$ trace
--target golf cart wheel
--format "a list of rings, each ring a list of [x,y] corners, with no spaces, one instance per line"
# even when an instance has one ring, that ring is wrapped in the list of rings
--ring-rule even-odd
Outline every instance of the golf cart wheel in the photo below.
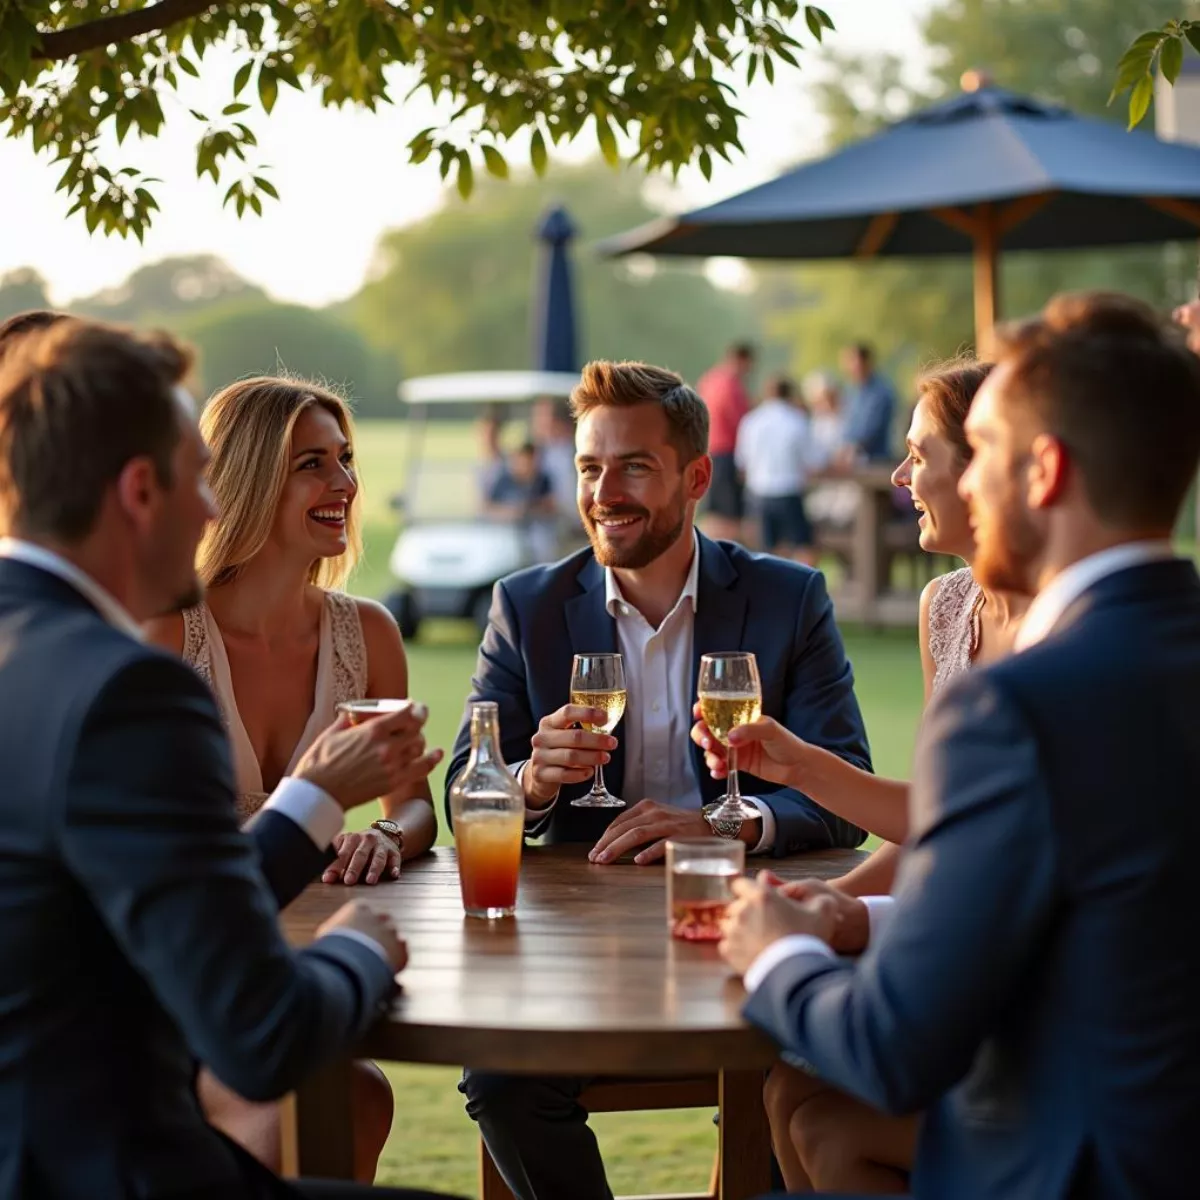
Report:
[[[407,641],[416,639],[420,625],[420,620],[416,605],[410,593],[397,591],[389,594],[383,602],[396,621],[403,639]]]

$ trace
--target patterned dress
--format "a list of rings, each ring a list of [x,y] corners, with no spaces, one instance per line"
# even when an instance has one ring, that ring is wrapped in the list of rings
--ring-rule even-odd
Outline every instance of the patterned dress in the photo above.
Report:
[[[368,658],[357,603],[343,593],[326,592],[320,625],[316,682],[312,713],[288,766],[289,772],[321,732],[335,721],[337,703],[366,696]],[[209,685],[215,696],[230,737],[237,791],[238,815],[243,821],[259,810],[269,796],[263,789],[261,770],[237,708],[224,642],[208,607],[202,604],[184,611],[183,657]]]
[[[929,614],[929,645],[935,668],[932,689],[933,695],[962,672],[970,668],[979,646],[979,614],[984,596],[968,567],[944,575],[930,605]]]

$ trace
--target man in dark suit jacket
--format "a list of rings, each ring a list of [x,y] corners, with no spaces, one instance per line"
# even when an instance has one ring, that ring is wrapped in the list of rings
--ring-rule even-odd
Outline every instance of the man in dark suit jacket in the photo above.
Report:
[[[387,728],[338,729],[321,737],[246,834],[237,826],[228,743],[212,696],[189,667],[141,643],[136,622],[197,598],[194,549],[213,508],[203,475],[207,454],[179,382],[188,362],[180,347],[81,322],[61,321],[7,350],[0,371],[0,526],[10,533],[0,544],[0,894],[0,1197],[118,1198],[171,1196],[228,1200],[358,1194],[339,1185],[285,1185],[206,1123],[193,1090],[197,1059],[243,1096],[265,1100],[282,1096],[323,1060],[347,1052],[387,1004],[405,949],[388,922],[357,903],[340,910],[309,949],[294,953],[282,938],[276,911],[320,873],[343,809],[428,771],[418,712]]]
[[[661,858],[668,837],[741,837],[750,852],[788,855],[805,849],[857,846],[864,831],[824,809],[795,788],[779,788],[747,775],[742,781],[762,820],[713,824],[701,809],[725,790],[702,769],[702,756],[688,738],[700,656],[708,651],[754,651],[761,675],[763,708],[799,736],[869,770],[869,751],[846,657],[821,574],[809,568],[709,540],[694,530],[694,511],[711,478],[706,406],[677,375],[646,365],[596,362],[587,366],[574,396],[580,513],[592,547],[556,565],[530,569],[498,582],[469,700],[498,702],[503,756],[520,777],[526,795],[528,835],[590,845],[593,862],[610,863],[633,851],[639,864]],[[523,1200],[608,1198],[601,1156],[576,1098],[586,1081],[500,1077],[468,1072],[463,1081],[469,1107],[508,1186]],[[575,728],[590,712],[569,704],[573,654],[617,651],[623,656],[629,699],[618,738]],[[629,803],[626,809],[573,807],[568,801],[586,789],[597,763],[604,763],[607,785]],[[464,721],[447,775],[448,789],[469,755],[469,721]]]
[[[1190,945],[1200,914],[1193,855],[1200,828],[1200,761],[1193,733],[1200,723],[1200,583],[1192,563],[1172,557],[1170,536],[1200,458],[1200,367],[1170,328],[1142,304],[1118,296],[1057,297],[1040,317],[1004,333],[996,369],[977,397],[966,427],[975,455],[960,489],[970,505],[979,548],[974,567],[983,586],[1035,594],[1012,658],[965,676],[933,704],[920,737],[912,794],[912,835],[891,909],[876,904],[869,923],[853,910],[860,903],[825,895],[798,905],[762,884],[740,884],[721,948],[752,992],[746,1014],[825,1079],[887,1111],[925,1112],[912,1182],[915,1196],[936,1198],[1183,1197],[1195,1195],[1193,1149],[1200,1134],[1200,959]],[[834,955],[856,949],[838,931],[870,925],[869,941],[857,965]],[[763,722],[750,739],[769,742],[786,737]]]

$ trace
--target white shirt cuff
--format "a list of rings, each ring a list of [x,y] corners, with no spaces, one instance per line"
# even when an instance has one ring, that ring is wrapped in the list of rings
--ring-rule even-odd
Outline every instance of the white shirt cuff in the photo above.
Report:
[[[868,945],[874,944],[894,912],[894,897],[888,896],[866,896],[861,898],[867,910],[869,930],[868,937]]]
[[[371,949],[390,967],[390,961],[384,949],[376,941],[360,931],[354,929],[342,928],[330,932],[324,937],[342,937],[351,939]]]
[[[527,804],[525,810],[525,826],[535,825],[549,814],[558,802],[558,792],[554,797],[549,804],[542,808],[533,808]],[[518,782],[522,782],[523,773],[525,768],[528,764],[528,760],[511,765],[509,769]]]
[[[748,993],[755,992],[771,971],[785,960],[801,954],[817,954],[832,960],[838,958],[833,950],[822,940],[812,935],[798,934],[787,936],[774,942],[760,953],[743,975],[743,985]]]
[[[307,780],[288,776],[281,781],[264,806],[264,810],[274,811],[290,819],[302,828],[319,850],[326,850],[344,827],[344,815],[342,809],[324,790]]]
[[[760,839],[748,852],[752,855],[766,853],[773,848],[776,836],[776,823],[774,813],[764,801],[754,796],[748,796],[743,798],[755,806],[761,814],[762,818],[761,822],[762,830]]]

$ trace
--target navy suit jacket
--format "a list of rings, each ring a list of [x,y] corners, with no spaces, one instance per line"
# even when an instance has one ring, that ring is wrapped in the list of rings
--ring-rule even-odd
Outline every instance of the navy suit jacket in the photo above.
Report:
[[[0,559],[0,1108],[0,1199],[42,1196],[86,1200],[177,1195],[247,1198],[294,1194],[205,1122],[194,1093],[195,1059],[249,1099],[281,1097],[322,1060],[346,1051],[376,1018],[394,986],[390,969],[368,948],[346,937],[323,938],[297,954],[282,938],[276,912],[319,873],[326,858],[291,820],[264,813],[248,834],[239,829],[225,732],[210,692],[189,667],[109,626],[80,594],[55,576],[16,561]]]
[[[700,655],[713,651],[742,650],[755,652],[761,676],[764,714],[776,718],[798,735],[869,771],[869,749],[853,687],[853,679],[821,573],[809,568],[700,536],[697,607],[693,640],[693,682],[698,678]],[[476,700],[498,702],[503,754],[509,764],[526,760],[540,719],[568,703],[573,654],[617,651],[616,623],[606,609],[604,572],[589,548],[553,565],[534,567],[498,581],[465,715],[447,774],[447,819],[449,787],[469,756],[469,705]],[[863,830],[827,812],[804,794],[758,780],[742,772],[742,791],[765,800],[776,819],[775,855],[781,856],[812,848],[857,847],[865,837]],[[588,789],[586,784],[564,789],[548,818],[529,832],[553,842],[594,842],[621,810],[572,808],[566,801]],[[716,801],[725,791],[725,782],[711,779],[700,750],[692,744],[692,763],[705,802]],[[604,772],[611,791],[620,796],[623,780],[623,747],[618,726],[618,746]],[[631,803],[644,797],[624,797]]]
[[[1200,1139],[1200,896],[1195,859],[1200,825],[1200,583],[1191,564],[1173,561],[1131,568],[1101,580],[1068,611],[1048,639],[1005,661],[967,674],[934,702],[920,736],[912,794],[914,836],[899,875],[895,912],[857,965],[804,953],[777,966],[747,1004],[746,1015],[830,1082],[894,1113],[925,1110],[912,1188],[919,1198],[1160,1200],[1195,1196],[1194,1154]]]

